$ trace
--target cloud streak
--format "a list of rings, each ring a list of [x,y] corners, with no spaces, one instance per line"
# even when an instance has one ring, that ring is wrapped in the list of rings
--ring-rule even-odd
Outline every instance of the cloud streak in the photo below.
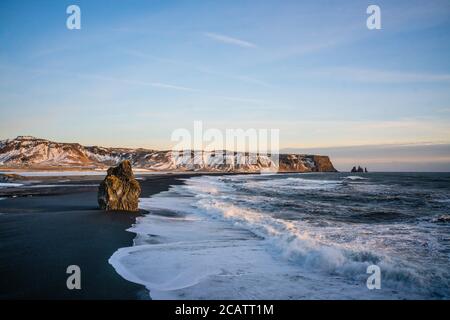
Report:
[[[150,86],[156,88],[168,89],[182,91],[195,92],[199,92],[199,90],[187,87],[158,82],[149,82],[136,80],[132,80],[120,78],[110,77],[100,75],[92,74],[81,74],[79,73],[75,76],[86,78],[99,80],[116,82],[133,85]]]
[[[243,40],[225,35],[214,33],[209,32],[205,32],[204,35],[205,36],[213,40],[227,44],[233,45],[246,48],[256,48],[257,46],[253,43]]]
[[[336,68],[330,68],[313,72],[313,75],[324,76],[335,79],[359,82],[378,83],[419,83],[442,82],[450,82],[450,74],[419,73],[382,70],[338,67]]]
[[[143,59],[150,59],[155,61],[185,68],[188,68],[200,73],[234,80],[239,80],[239,81],[268,88],[273,88],[273,85],[264,81],[249,76],[236,74],[230,74],[221,72],[217,72],[205,67],[182,61],[164,58],[159,57],[136,50],[123,49],[120,51],[130,56],[137,57]]]

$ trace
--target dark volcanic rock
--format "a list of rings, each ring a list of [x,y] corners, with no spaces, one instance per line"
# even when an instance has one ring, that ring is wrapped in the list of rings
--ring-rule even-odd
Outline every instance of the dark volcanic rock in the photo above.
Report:
[[[364,169],[360,166],[359,165],[357,169],[356,166],[354,166],[351,171],[351,173],[363,173],[364,171]],[[367,172],[367,168],[366,171],[364,172]]]
[[[138,201],[141,191],[140,185],[134,176],[130,162],[127,159],[115,167],[108,168],[107,175],[102,183],[100,184],[98,194],[98,202],[101,209],[104,210],[130,211],[134,212],[138,211]]]

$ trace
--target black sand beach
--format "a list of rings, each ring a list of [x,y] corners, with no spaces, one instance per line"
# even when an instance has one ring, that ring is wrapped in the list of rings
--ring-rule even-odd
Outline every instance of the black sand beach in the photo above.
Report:
[[[126,231],[135,220],[136,214],[114,212],[106,213],[99,210],[97,203],[97,186],[103,177],[99,176],[85,176],[83,177],[64,177],[64,184],[61,177],[39,177],[40,184],[62,185],[77,184],[82,186],[69,186],[34,188],[0,188],[0,197],[7,197],[0,201],[0,299],[149,299],[145,288],[122,279],[107,261],[118,248],[132,245],[134,234]],[[186,174],[179,175],[169,174],[167,175],[153,175],[141,177],[142,198],[166,190],[172,185],[182,183],[181,179],[191,176]],[[68,290],[66,286],[67,277],[66,270],[69,265],[78,265],[81,269],[81,290]]]

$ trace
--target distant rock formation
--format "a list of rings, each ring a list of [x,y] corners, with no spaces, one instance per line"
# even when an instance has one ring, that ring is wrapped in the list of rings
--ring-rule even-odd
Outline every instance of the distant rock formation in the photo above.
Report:
[[[365,172],[364,169],[360,166],[359,165],[357,169],[356,166],[354,166],[351,171],[351,173],[360,173],[367,172],[367,168]]]
[[[118,164],[128,159],[134,168],[156,171],[169,172],[193,171],[204,172],[262,172],[266,171],[295,172],[335,172],[336,170],[328,157],[324,156],[301,154],[280,154],[278,164],[268,155],[244,152],[228,152],[224,150],[215,150],[211,151],[199,150],[158,151],[149,149],[109,148],[94,146],[84,146],[77,143],[60,143],[28,136],[20,136],[14,139],[6,140],[0,140],[0,168],[64,169],[68,168],[85,169],[105,169]]]
[[[102,210],[127,211],[138,212],[138,202],[141,191],[140,185],[134,177],[131,164],[127,159],[115,167],[108,168],[107,175],[100,185],[98,193],[98,204]]]

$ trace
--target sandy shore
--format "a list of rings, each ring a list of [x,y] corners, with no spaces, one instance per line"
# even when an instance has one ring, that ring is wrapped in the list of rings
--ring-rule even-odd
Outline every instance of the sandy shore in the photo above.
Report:
[[[119,248],[132,245],[135,234],[125,231],[134,223],[136,214],[124,213],[106,213],[97,209],[97,186],[103,177],[99,176],[72,177],[38,177],[39,181],[28,178],[26,183],[33,183],[32,187],[0,188],[0,228],[0,299],[147,299],[148,295],[144,287],[127,281],[117,274],[108,261],[112,254]],[[186,174],[178,175],[177,174],[144,176],[139,177],[142,189],[142,197],[147,197],[168,189],[170,185],[182,183],[182,179],[191,176]],[[66,268],[70,265],[78,265],[81,269],[81,290],[68,290],[66,286],[67,275]]]

